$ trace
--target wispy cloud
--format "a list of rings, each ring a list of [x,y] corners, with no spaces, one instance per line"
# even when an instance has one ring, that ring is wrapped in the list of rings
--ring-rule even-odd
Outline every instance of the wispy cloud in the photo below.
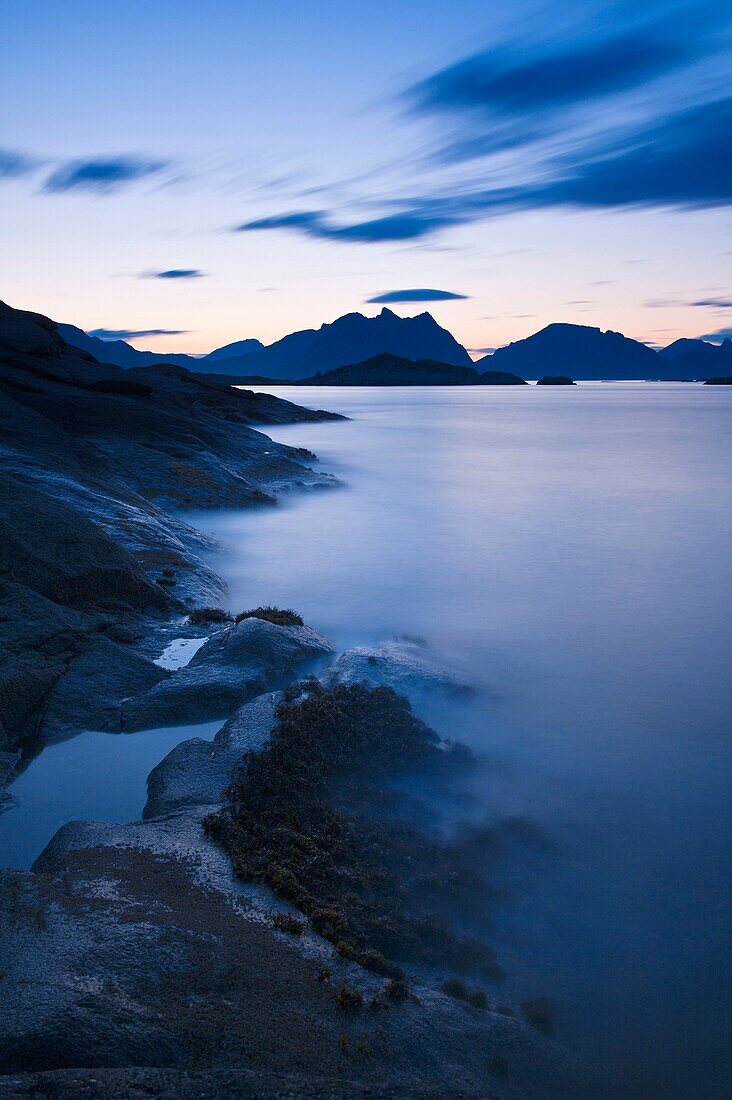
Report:
[[[714,343],[720,343],[725,340],[732,340],[732,327],[724,327],[713,332],[697,337],[698,339]]]
[[[434,302],[456,300],[465,300],[470,296],[460,293],[434,289],[425,289],[397,290],[389,291],[366,299],[367,304],[413,303],[426,302]]]
[[[459,219],[452,216],[431,213],[425,209],[412,209],[372,219],[338,225],[327,219],[324,211],[302,211],[264,217],[235,226],[235,232],[246,232],[277,229],[295,230],[317,239],[362,243],[409,241],[430,235],[438,229],[454,223]]]
[[[106,341],[123,340],[133,340],[139,338],[147,338],[161,336],[170,336],[186,334],[189,330],[151,329],[136,330],[126,329],[120,329],[114,330],[103,328],[99,328],[88,331],[88,335]]]
[[[674,308],[678,307],[691,308],[706,308],[714,310],[723,310],[732,308],[732,298],[726,297],[710,297],[693,300],[683,299],[676,297],[670,297],[666,298],[659,298],[647,300],[644,305],[651,308]]]
[[[732,308],[732,298],[718,297],[709,297],[711,298],[700,299],[689,303],[691,306],[718,309],[727,309]]]
[[[14,150],[0,148],[0,178],[11,179],[29,175],[40,167],[41,161]]]
[[[611,35],[580,36],[576,41],[548,40],[503,43],[469,57],[408,88],[404,98],[412,111],[425,115],[446,114],[459,124],[459,133],[443,144],[438,155],[447,160],[475,157],[501,149],[517,147],[543,138],[555,115],[565,116],[570,109],[587,107],[595,100],[625,93],[665,75],[678,66],[698,56],[704,49],[703,40],[693,35],[672,34],[666,21]]]
[[[369,180],[370,194],[349,194],[345,202],[343,188],[320,187],[319,194],[331,197],[328,209],[275,212],[239,225],[241,231],[288,229],[316,239],[364,243],[423,241],[449,228],[522,211],[563,207],[585,209],[722,207],[732,202],[732,98],[721,92],[728,36],[720,29],[729,18],[720,4],[704,0],[692,10],[679,4],[660,21],[644,20],[626,5],[624,25],[613,19],[613,33],[583,26],[515,42],[498,43],[412,85],[398,101],[407,105],[407,124],[417,119],[434,136],[422,153],[406,152],[402,164],[403,171],[374,172]],[[352,215],[365,204],[379,212],[367,220]]]
[[[53,194],[74,191],[89,191],[101,194],[110,194],[139,181],[159,174],[169,166],[168,162],[137,157],[128,154],[114,158],[106,159],[71,160],[56,168],[48,177],[43,186],[44,193]]]
[[[166,280],[190,280],[205,277],[207,273],[199,269],[188,268],[190,269],[173,269],[153,271],[148,271],[141,273],[140,278],[148,278]]]

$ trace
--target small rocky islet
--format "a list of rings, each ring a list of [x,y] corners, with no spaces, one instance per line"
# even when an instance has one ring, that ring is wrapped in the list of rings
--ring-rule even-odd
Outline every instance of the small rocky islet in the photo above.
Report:
[[[446,743],[411,711],[410,691],[470,691],[415,642],[389,642],[336,655],[329,643],[294,612],[264,607],[233,618],[219,608],[224,585],[205,563],[210,541],[176,515],[181,508],[272,507],[283,492],[334,485],[308,452],[274,443],[256,427],[333,416],[195,377],[185,367],[147,367],[144,382],[67,344],[49,319],[0,305],[0,495],[0,759],[6,784],[42,746],[84,728],[120,732],[221,718],[215,740],[185,739],[151,772],[142,820],[125,824],[70,822],[53,837],[30,871],[0,871],[0,1080],[6,1096],[465,1096],[537,1098],[587,1094],[584,1072],[551,1036],[551,1010],[536,998],[498,1007],[491,985],[500,978],[500,962],[482,936],[493,899],[488,873],[495,832],[481,825],[448,835],[435,828],[433,807],[443,791],[459,798],[461,782],[482,764],[463,746]],[[179,636],[206,638],[187,665],[170,671],[152,660],[166,643]]]

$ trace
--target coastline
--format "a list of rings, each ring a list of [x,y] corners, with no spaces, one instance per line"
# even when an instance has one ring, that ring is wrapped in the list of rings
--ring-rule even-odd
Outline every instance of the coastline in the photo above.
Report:
[[[360,1095],[365,1087],[380,1089],[371,1095],[585,1096],[582,1073],[559,1045],[513,1014],[441,991],[439,967],[410,967],[412,994],[378,1010],[340,1005],[343,988],[376,1004],[385,980],[344,955],[311,927],[295,938],[273,925],[273,914],[293,911],[263,885],[236,880],[227,853],[204,834],[203,819],[223,806],[222,792],[244,751],[261,751],[276,723],[282,688],[335,656],[328,642],[304,626],[283,626],[255,617],[213,632],[189,664],[175,671],[163,670],[148,658],[177,636],[185,606],[214,599],[223,589],[203,558],[212,543],[166,510],[128,492],[120,512],[112,514],[106,468],[89,479],[68,480],[43,507],[74,507],[75,542],[86,509],[106,535],[99,556],[123,552],[116,571],[83,572],[102,587],[94,610],[86,587],[80,609],[53,611],[60,631],[74,629],[82,643],[42,699],[42,706],[12,750],[68,735],[89,721],[119,732],[145,728],[163,715],[184,725],[204,715],[227,720],[212,742],[184,740],[152,771],[142,820],[119,826],[72,821],[51,838],[30,872],[0,873],[4,1020],[0,1033],[0,1065],[22,1096],[42,1084],[32,1073],[51,1071],[54,1089],[84,1087],[88,1095],[112,1097],[168,1074],[162,1086],[184,1096],[191,1072],[197,1089],[215,1088],[215,1073],[232,1073],[229,1095],[246,1095],[253,1074],[265,1075],[257,1088],[287,1089],[288,1094]],[[414,648],[382,648],[377,655],[361,649],[342,655],[331,671],[331,682],[409,685],[414,680],[438,681],[441,675]],[[255,494],[333,484],[301,462],[304,455],[257,434],[257,447],[249,440],[250,477],[241,498],[263,504]],[[208,471],[187,487],[199,507],[219,491]],[[44,615],[80,595],[73,576],[52,600],[40,593]],[[11,605],[23,615],[35,603],[27,584]],[[120,577],[140,605],[119,609]],[[14,629],[19,650],[39,616]],[[26,477],[24,503],[38,488]],[[174,499],[180,484],[154,495]],[[132,447],[127,437],[124,458],[129,471]],[[117,463],[122,450],[106,442]],[[115,468],[112,489],[122,488]],[[184,631],[201,638],[201,627]]]

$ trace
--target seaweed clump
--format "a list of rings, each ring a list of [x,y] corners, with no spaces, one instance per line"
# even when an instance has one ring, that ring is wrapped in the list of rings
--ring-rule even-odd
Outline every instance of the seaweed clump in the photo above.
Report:
[[[214,607],[205,607],[192,610],[187,618],[190,625],[205,625],[232,622],[232,617],[228,612],[223,609]]]
[[[268,605],[245,611],[239,614],[234,618],[237,624],[248,618],[257,618],[282,626],[304,626],[304,621],[301,616],[291,609],[282,609]]]
[[[443,916],[447,899],[461,909],[461,892],[476,893],[476,872],[461,863],[455,847],[390,814],[399,778],[447,776],[473,759],[463,746],[445,747],[435,732],[413,714],[408,701],[388,687],[340,685],[327,689],[313,679],[288,691],[277,712],[277,723],[264,750],[246,755],[241,772],[225,793],[227,808],[204,821],[205,830],[229,852],[235,873],[244,880],[263,882],[306,915],[314,930],[333,943],[340,955],[398,984],[405,978],[397,961],[476,971],[493,978],[500,973],[490,946],[455,934]]]

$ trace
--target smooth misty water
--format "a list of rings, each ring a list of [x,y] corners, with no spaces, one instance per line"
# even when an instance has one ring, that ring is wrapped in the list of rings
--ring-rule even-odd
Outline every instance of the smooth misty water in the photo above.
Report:
[[[190,517],[221,540],[222,549],[212,563],[230,584],[229,604],[237,610],[263,603],[292,606],[340,647],[403,634],[418,635],[485,688],[476,702],[427,707],[423,714],[441,730],[489,753],[495,765],[478,796],[490,819],[518,815],[541,825],[551,843],[545,850],[515,850],[496,871],[511,900],[497,907],[490,936],[508,976],[504,987],[489,990],[491,1001],[548,994],[558,1005],[559,1038],[587,1054],[607,1076],[607,1097],[719,1098],[724,1094],[729,845],[731,584],[728,569],[732,519],[730,478],[732,391],[679,384],[588,384],[575,388],[283,389],[277,392],[300,403],[344,411],[352,421],[280,427],[270,433],[282,441],[311,448],[343,484],[338,490],[291,495],[280,508]],[[17,805],[0,817],[0,861],[26,867],[60,823],[72,817],[122,820],[140,815],[147,772],[179,739],[213,734],[220,723],[123,736],[87,733],[44,751],[13,786]]]
[[[268,602],[296,609],[340,646],[402,634],[418,635],[471,672],[491,693],[481,706],[431,714],[438,727],[492,753],[498,764],[483,795],[489,815],[524,815],[548,829],[556,850],[517,859],[502,872],[513,899],[497,911],[492,940],[508,973],[507,993],[550,995],[558,1004],[560,1037],[588,1053],[608,1074],[609,1096],[720,1097],[723,1091],[729,837],[731,589],[730,575],[732,391],[679,384],[589,384],[571,389],[285,389],[272,391],[307,405],[345,411],[353,421],[277,428],[276,439],[311,448],[343,482],[343,489],[294,497],[281,509],[195,518],[226,545],[214,564],[229,581],[232,609]]]

